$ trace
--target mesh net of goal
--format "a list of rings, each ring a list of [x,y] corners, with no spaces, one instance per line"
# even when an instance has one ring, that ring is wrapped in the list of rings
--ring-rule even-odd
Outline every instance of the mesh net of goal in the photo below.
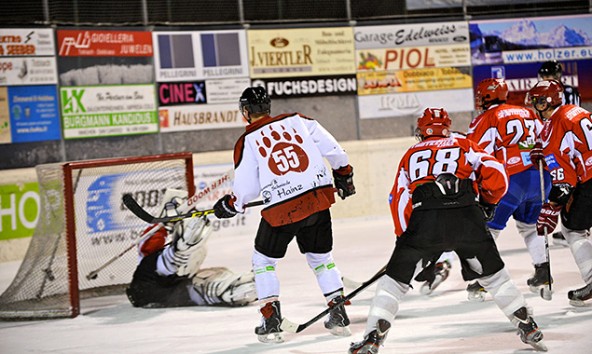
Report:
[[[80,313],[80,298],[121,293],[130,281],[138,261],[138,256],[135,247],[101,269],[110,260],[135,243],[148,225],[130,212],[121,201],[124,194],[131,194],[150,214],[159,215],[162,195],[167,188],[179,188],[194,193],[193,178],[193,169],[191,153],[180,153],[141,157],[82,161],[70,163],[38,165],[36,169],[38,179],[40,200],[39,220],[25,256],[15,277],[10,285],[0,297],[0,319],[24,319],[74,317]],[[88,276],[98,269],[97,277]]]

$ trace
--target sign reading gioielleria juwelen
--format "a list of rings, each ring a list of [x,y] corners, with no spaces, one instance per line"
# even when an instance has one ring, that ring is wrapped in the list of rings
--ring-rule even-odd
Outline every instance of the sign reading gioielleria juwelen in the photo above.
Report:
[[[65,139],[69,139],[153,133],[158,132],[158,121],[154,77],[152,34],[147,31],[83,30],[59,29],[57,33],[58,63],[63,133]]]

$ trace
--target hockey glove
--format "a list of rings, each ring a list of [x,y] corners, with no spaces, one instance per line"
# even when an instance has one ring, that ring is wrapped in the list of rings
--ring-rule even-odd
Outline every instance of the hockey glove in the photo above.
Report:
[[[481,198],[479,198],[479,206],[482,210],[486,222],[493,220],[495,212],[496,207],[497,209],[497,204],[493,204],[486,202]]]
[[[538,235],[545,235],[545,230],[547,234],[551,234],[557,226],[560,210],[562,209],[562,205],[553,205],[549,203],[544,203],[538,218],[536,225]]]
[[[549,201],[553,202],[562,206],[567,204],[569,200],[574,189],[572,186],[566,183],[562,183],[560,184],[556,184],[552,186],[549,196]]]
[[[334,183],[338,193],[342,200],[356,193],[354,184],[353,183],[353,169],[351,165],[347,165],[336,170],[333,170]]]
[[[530,159],[534,166],[539,167],[539,162],[542,162],[544,168],[545,165],[546,167],[545,156],[543,150],[542,141],[541,143],[540,141],[535,143],[529,154],[530,154]]]
[[[233,195],[227,194],[218,200],[213,207],[215,216],[220,219],[227,218],[231,218],[233,217],[238,213],[234,207],[234,201],[237,199]]]

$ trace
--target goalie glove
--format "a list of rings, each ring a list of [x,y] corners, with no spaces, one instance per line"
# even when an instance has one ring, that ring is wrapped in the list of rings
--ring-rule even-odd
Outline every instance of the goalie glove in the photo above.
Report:
[[[220,219],[227,218],[231,218],[235,216],[237,212],[234,206],[234,203],[236,199],[233,195],[227,194],[218,200],[213,207],[215,216]]]
[[[333,171],[334,183],[338,193],[342,200],[356,193],[355,187],[353,183],[353,168],[351,165],[347,165]]]
[[[549,234],[553,232],[557,225],[560,211],[561,211],[562,207],[561,205],[553,205],[549,203],[545,203],[542,208],[537,221],[536,226],[537,231],[538,235],[544,235],[545,233]]]

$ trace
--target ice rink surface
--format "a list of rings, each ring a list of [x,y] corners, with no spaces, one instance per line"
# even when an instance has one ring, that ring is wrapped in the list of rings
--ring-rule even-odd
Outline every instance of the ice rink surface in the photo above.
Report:
[[[260,318],[257,305],[239,308],[197,307],[169,309],[134,309],[123,295],[91,299],[82,302],[82,315],[74,319],[22,322],[0,322],[0,354],[31,353],[211,353],[215,354],[274,353],[306,354],[311,353],[346,353],[350,342],[361,340],[370,303],[375,290],[373,285],[354,298],[347,310],[351,320],[352,337],[334,337],[325,330],[321,320],[299,334],[286,334],[284,344],[265,344],[258,342],[253,331]],[[399,313],[380,353],[534,353],[533,349],[521,342],[512,326],[488,295],[483,303],[468,302],[465,289],[467,284],[461,279],[459,262],[452,263],[451,276],[430,296],[420,295],[418,283],[402,301]],[[551,268],[555,280],[553,301],[546,301],[529,292],[526,281],[534,269],[522,240],[511,221],[498,240],[499,249],[513,279],[534,309],[534,316],[544,333],[549,353],[592,354],[592,306],[573,308],[567,300],[567,291],[584,286],[568,248],[551,245]],[[335,260],[344,277],[358,281],[367,280],[389,260],[394,244],[391,218],[385,217],[335,220]],[[278,272],[281,284],[282,315],[295,323],[305,323],[324,309],[324,299],[303,256],[298,253],[296,243],[291,243],[288,255],[279,263]],[[253,236],[236,236],[232,237],[213,237],[209,242],[209,254],[204,266],[226,266],[238,272],[249,270]],[[0,290],[4,290],[12,279],[19,263],[0,263]]]

